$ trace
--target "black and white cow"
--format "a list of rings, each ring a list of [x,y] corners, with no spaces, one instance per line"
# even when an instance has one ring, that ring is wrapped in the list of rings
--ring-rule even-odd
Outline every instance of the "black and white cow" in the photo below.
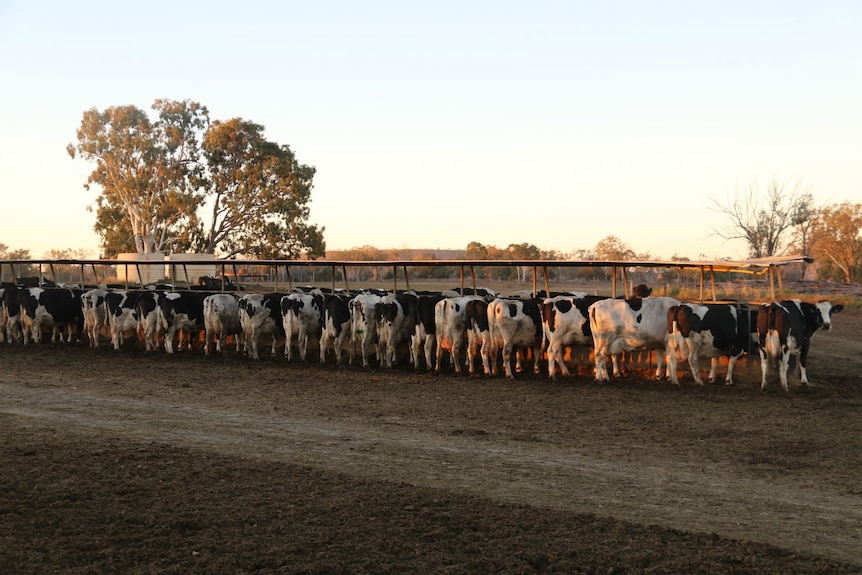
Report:
[[[397,353],[399,346],[403,343],[409,343],[411,337],[415,332],[415,328],[418,318],[418,298],[414,293],[407,292],[395,294],[388,294],[382,297],[375,307],[375,316],[378,339],[378,352],[381,364],[391,369],[397,362]]]
[[[477,358],[481,358],[483,373],[489,375],[497,373],[497,365],[496,361],[492,364],[490,360],[492,353],[492,343],[488,312],[488,302],[483,299],[468,300],[465,306],[465,313],[467,325],[467,358],[468,372],[475,375],[478,370],[476,363]]]
[[[413,334],[411,336],[411,362],[416,370],[421,369],[421,359],[424,351],[425,369],[430,371],[434,366],[434,356],[436,344],[436,326],[434,316],[435,305],[445,297],[441,294],[424,294],[418,296],[416,321]]]
[[[0,298],[0,331],[0,336],[2,336],[2,341],[13,343],[21,343],[23,336],[21,328],[21,316],[20,299],[19,292],[23,289],[10,282],[5,282],[1,288],[2,294]]]
[[[84,328],[91,348],[98,348],[102,328],[108,324],[108,317],[106,303],[107,290],[98,288],[89,290],[81,294],[81,300],[82,312],[84,316]]]
[[[564,351],[567,346],[592,346],[593,342],[592,332],[590,327],[588,309],[594,303],[608,298],[604,296],[580,294],[562,295],[546,299],[541,305],[543,336],[543,346],[546,350],[548,362],[548,371],[551,379],[556,379],[556,369],[558,364],[563,375],[570,375],[569,369],[564,360]]]
[[[466,296],[447,297],[439,301],[435,306],[436,356],[435,373],[440,373],[442,366],[443,355],[446,351],[450,354],[455,373],[460,375],[462,368],[461,353],[468,341],[467,331],[468,325],[466,310],[468,302],[483,299],[479,296],[470,295]]]
[[[668,345],[667,354],[669,375],[672,383],[679,385],[677,369],[679,359],[687,359],[690,366],[695,383],[702,386],[703,382],[700,373],[699,358],[711,358],[711,366],[708,379],[711,383],[715,382],[719,358],[723,356],[728,358],[727,374],[725,380],[726,385],[733,385],[733,369],[738,359],[751,348],[755,325],[751,320],[757,316],[757,311],[741,305],[727,304],[706,304],[684,303],[668,309]]]
[[[542,341],[542,323],[540,307],[542,300],[538,298],[523,299],[509,299],[497,298],[488,304],[487,311],[491,343],[491,349],[488,361],[496,365],[497,349],[501,349],[503,365],[507,378],[514,379],[512,367],[512,352],[516,351],[516,371],[523,371],[522,357],[528,349],[532,351],[534,373],[539,373]]]
[[[42,327],[52,327],[52,342],[62,340],[61,329],[65,327],[67,332],[66,342],[72,343],[74,337],[79,337],[83,331],[84,319],[80,296],[82,291],[78,289],[64,288],[49,288],[29,287],[19,292],[24,339],[25,345],[31,337],[35,343],[41,343]]]
[[[807,368],[807,358],[812,336],[821,329],[827,331],[831,329],[831,316],[843,310],[843,305],[834,305],[827,301],[811,303],[795,299],[763,304],[760,308],[757,319],[757,327],[762,376],[761,389],[766,389],[767,377],[770,362],[777,361],[781,386],[784,391],[788,391],[788,371],[791,356],[797,356],[800,373],[800,380],[803,385],[808,385]]]
[[[162,291],[142,291],[137,302],[138,333],[141,334],[145,344],[146,351],[151,351],[159,349],[164,330],[159,302]]]
[[[369,292],[356,295],[350,302],[349,305],[352,322],[352,343],[350,349],[350,363],[354,364],[354,355],[356,347],[360,348],[363,367],[370,367],[371,346],[377,344],[377,326],[375,308],[383,297],[375,293]],[[380,353],[375,347],[379,357]]]
[[[243,329],[246,350],[253,359],[259,359],[258,344],[260,338],[266,336],[271,338],[271,354],[276,355],[278,340],[284,335],[283,322],[281,312],[281,299],[287,294],[279,293],[251,293],[241,296],[238,303],[240,319]]]
[[[205,355],[210,355],[212,342],[215,342],[216,352],[222,353],[228,336],[234,336],[236,340],[236,347],[237,353],[241,353],[243,327],[240,320],[238,299],[234,294],[221,293],[206,296],[203,301],[203,306],[205,337]]]
[[[589,309],[590,327],[593,337],[596,372],[594,377],[598,381],[608,381],[607,357],[611,355],[613,366],[613,375],[619,378],[620,374],[618,354],[624,351],[641,350],[656,350],[657,361],[656,378],[661,379],[663,365],[666,353],[668,324],[667,313],[670,308],[681,304],[677,299],[666,297],[650,297],[626,299],[606,299],[593,303]]]
[[[280,303],[281,307],[282,323],[285,334],[285,357],[290,361],[293,357],[293,337],[297,337],[297,343],[300,359],[305,362],[306,358],[309,337],[314,336],[319,340],[322,330],[325,317],[325,302],[323,293],[316,289],[308,292],[300,291],[283,296]]]
[[[206,293],[191,291],[165,292],[159,298],[160,314],[164,330],[165,350],[169,354],[174,352],[174,337],[177,336],[177,349],[182,349],[184,339],[191,350],[192,336],[198,334],[205,329],[204,321],[203,300],[207,297]]]
[[[324,312],[324,324],[322,328],[320,339],[320,364],[326,364],[326,355],[329,349],[333,350],[338,365],[342,364],[342,353],[344,348],[352,345],[352,321],[350,313],[350,302],[353,297],[346,294],[325,295]]]
[[[111,335],[112,344],[115,350],[119,350],[124,345],[126,333],[137,332],[139,326],[138,315],[138,301],[141,296],[149,293],[136,290],[110,289],[105,296],[106,312]]]

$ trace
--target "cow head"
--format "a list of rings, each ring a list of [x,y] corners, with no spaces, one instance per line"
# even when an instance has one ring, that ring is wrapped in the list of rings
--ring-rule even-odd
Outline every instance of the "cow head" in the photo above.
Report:
[[[815,303],[815,320],[819,328],[825,331],[831,330],[831,318],[832,314],[837,313],[843,310],[843,305],[834,305],[826,300]]]
[[[634,287],[632,293],[632,298],[643,298],[647,297],[651,294],[653,290],[644,284],[640,284]]]

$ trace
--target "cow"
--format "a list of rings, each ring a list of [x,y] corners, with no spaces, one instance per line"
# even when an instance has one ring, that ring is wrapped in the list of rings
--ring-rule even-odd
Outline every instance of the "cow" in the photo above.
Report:
[[[513,380],[514,376],[511,364],[512,352],[516,350],[516,368],[519,372],[523,370],[521,356],[516,349],[532,351],[534,373],[539,373],[539,360],[541,355],[542,325],[540,310],[541,299],[536,298],[524,299],[509,299],[497,298],[490,302],[487,309],[491,345],[489,361],[496,365],[496,351],[501,348],[503,365],[507,377]]]
[[[397,361],[397,350],[401,343],[410,343],[410,337],[414,334],[418,316],[418,298],[414,293],[406,292],[398,294],[386,294],[375,306],[375,316],[378,339],[378,350],[381,364],[391,369]]]
[[[578,345],[591,347],[593,343],[592,331],[590,327],[588,309],[594,303],[608,298],[606,296],[590,295],[582,293],[567,295],[562,295],[546,299],[541,303],[541,309],[543,336],[543,347],[546,351],[549,377],[556,380],[557,364],[565,377],[571,374],[564,360],[564,347]]]
[[[259,359],[258,340],[265,335],[271,337],[271,354],[276,355],[278,339],[284,334],[281,312],[281,299],[287,294],[279,293],[251,293],[241,296],[238,303],[240,320],[243,330],[246,352],[254,359]]]
[[[483,299],[468,300],[465,306],[465,313],[467,325],[467,355],[468,373],[477,374],[476,358],[481,357],[484,375],[496,374],[496,361],[492,366],[489,360],[491,353],[491,336],[488,313],[488,302]]]
[[[352,322],[350,312],[350,302],[352,297],[346,294],[325,295],[324,308],[324,324],[321,331],[320,342],[320,363],[325,365],[327,352],[331,347],[334,352],[337,364],[342,364],[342,351],[345,346],[351,345],[352,339]]]
[[[84,328],[87,334],[90,348],[99,348],[99,340],[102,328],[108,323],[106,300],[107,290],[98,288],[89,290],[81,294],[81,301],[82,311],[84,318]]]
[[[356,346],[360,348],[363,367],[367,368],[370,364],[369,358],[371,351],[371,346],[377,344],[377,323],[375,317],[375,307],[383,297],[375,293],[367,292],[358,294],[350,301],[349,306],[352,323],[352,341],[350,349],[350,363],[354,364],[354,357]]]
[[[2,341],[13,343],[21,343],[23,336],[21,329],[21,317],[19,293],[21,288],[10,282],[4,282],[3,286],[0,290],[3,293],[0,296],[0,336],[2,336]]]
[[[72,343],[75,335],[80,336],[83,331],[84,318],[81,303],[81,291],[69,288],[49,288],[29,287],[19,292],[24,339],[25,345],[31,337],[35,343],[41,343],[42,326],[52,327],[52,342],[63,341],[60,332],[61,328],[65,327],[67,331],[66,343]]]
[[[224,276],[213,277],[211,276],[200,276],[198,279],[198,285],[192,287],[197,287],[212,291],[237,291],[237,286],[232,282],[231,278]]]
[[[478,296],[486,301],[490,301],[497,297],[497,293],[489,288],[484,288],[480,287],[476,288],[468,287],[458,287],[445,290],[446,291],[441,292],[443,296],[447,297]]]
[[[183,339],[186,339],[189,349],[191,349],[191,335],[199,333],[205,329],[204,323],[203,302],[207,294],[199,292],[185,291],[183,292],[164,292],[159,298],[160,315],[164,331],[165,351],[170,354],[174,352],[174,336],[177,336],[177,349],[182,349]]]
[[[699,365],[699,358],[711,358],[711,366],[709,377],[710,384],[715,382],[719,357],[728,357],[727,373],[725,379],[725,385],[733,385],[733,369],[738,359],[751,348],[753,327],[752,315],[756,316],[758,310],[752,310],[746,306],[723,303],[705,304],[683,303],[669,309],[667,313],[668,331],[668,347],[667,351],[668,369],[672,384],[679,385],[677,366],[679,358],[687,358],[696,384],[703,385]]]
[[[762,376],[761,390],[766,390],[769,364],[777,361],[781,388],[788,392],[788,369],[791,356],[797,356],[801,383],[807,386],[809,383],[807,375],[807,360],[811,337],[820,330],[830,331],[832,314],[842,311],[843,305],[834,305],[827,301],[820,301],[816,303],[804,302],[798,299],[780,301],[761,305],[757,318],[757,328]]]
[[[667,345],[667,313],[670,308],[681,304],[678,300],[668,297],[650,297],[646,298],[616,299],[605,299],[593,303],[588,310],[594,346],[594,355],[596,371],[595,376],[596,381],[608,381],[607,356],[612,356],[613,374],[617,378],[620,374],[618,354],[623,351],[640,350],[657,350],[657,362],[656,378],[660,379]]]
[[[138,331],[144,341],[146,351],[152,351],[159,349],[159,343],[164,331],[159,301],[162,291],[142,291],[137,303]]]
[[[6,326],[7,318],[6,307],[3,301],[5,292],[7,288],[5,285],[0,288],[0,343],[4,343],[7,341]]]
[[[204,351],[206,356],[210,355],[212,343],[215,342],[216,353],[222,353],[228,336],[234,336],[236,340],[236,347],[237,353],[241,352],[242,340],[242,326],[240,321],[238,299],[235,295],[219,293],[206,296],[203,300],[203,311],[205,338]]]
[[[441,294],[424,294],[418,296],[416,310],[416,320],[413,333],[410,338],[411,362],[415,370],[421,370],[421,359],[424,351],[425,369],[430,371],[434,366],[434,355],[436,343],[436,327],[434,317],[435,305],[445,297]]]
[[[441,372],[443,354],[448,351],[451,357],[454,368],[456,374],[460,374],[462,369],[461,360],[461,352],[468,340],[467,333],[467,324],[466,307],[468,302],[483,298],[479,296],[469,295],[468,296],[446,297],[435,304],[435,327],[437,343],[435,373]]]
[[[112,343],[114,350],[119,350],[124,343],[126,332],[136,332],[139,326],[138,317],[138,301],[144,292],[134,290],[110,289],[105,296],[106,313],[110,330]]]
[[[296,336],[300,359],[305,362],[306,358],[309,336],[316,336],[319,340],[322,330],[325,317],[325,302],[323,293],[319,290],[313,290],[309,292],[299,291],[283,296],[280,302],[283,328],[285,333],[285,357],[291,362],[293,355],[293,337]]]

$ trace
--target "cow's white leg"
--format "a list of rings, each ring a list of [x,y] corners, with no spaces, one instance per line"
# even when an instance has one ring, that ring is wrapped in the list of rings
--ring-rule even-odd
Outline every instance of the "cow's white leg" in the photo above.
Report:
[[[303,363],[306,359],[307,353],[308,338],[308,334],[302,329],[300,329],[300,333],[298,335],[298,343],[300,359]]]
[[[595,381],[608,381],[607,364],[607,355],[603,352],[596,350],[594,351],[595,373]]]
[[[551,342],[548,346],[547,352],[548,362],[548,372],[550,379],[555,380],[556,378],[556,370],[557,348],[559,347],[555,342]],[[560,363],[562,371],[565,371],[565,364],[561,361]]]
[[[708,379],[711,384],[716,382],[717,375],[717,371],[719,363],[719,357],[711,357],[711,366],[709,374]]]
[[[513,346],[510,342],[504,342],[502,350],[502,355],[504,368],[506,375],[510,379],[514,379],[514,377],[511,365]],[[516,351],[516,360],[519,359]]]
[[[807,371],[806,366],[802,365],[801,355],[799,355],[798,358],[800,374],[801,383],[806,386],[810,385],[807,376]]]
[[[415,371],[421,370],[421,363],[426,359],[423,357],[424,349],[431,337],[426,335],[424,340],[419,333],[415,333],[411,336],[410,345],[411,362]]]
[[[433,360],[435,355],[436,337],[429,335],[425,339],[424,351],[426,363],[426,370],[430,370],[434,367]]]
[[[781,387],[786,393],[788,390],[788,372],[789,368],[790,356],[789,352],[785,350],[782,350],[780,360],[779,370]]]
[[[668,353],[668,366],[667,368],[669,375],[671,383],[675,385],[680,385],[678,377],[678,360],[676,352],[674,351]],[[691,361],[689,357],[689,362]]]
[[[661,380],[665,374],[662,373],[662,368],[664,367],[665,361],[666,351],[661,349],[656,349],[656,366],[657,364],[656,373],[656,379]]]
[[[699,351],[695,349],[690,349],[689,363],[695,383],[702,386],[704,383],[700,375],[699,358]],[[716,361],[713,357],[709,379],[710,383],[714,381]]]
[[[739,356],[729,356],[728,359],[727,374],[725,380],[725,385],[733,385],[733,372],[734,368]],[[718,363],[718,357],[714,360]]]
[[[761,385],[761,391],[765,391],[767,384],[767,375],[769,364],[769,359],[765,350],[759,348],[760,364],[762,376]]]
[[[614,353],[610,354],[612,363],[613,373],[613,377],[621,377],[620,364],[620,353]]]
[[[540,371],[540,361],[542,352],[541,351],[541,344],[537,344],[532,348],[533,356],[533,373],[538,375]]]
[[[328,329],[324,327],[320,334],[319,343],[319,360],[321,364],[325,364],[326,360],[327,348],[329,344],[330,338]]]

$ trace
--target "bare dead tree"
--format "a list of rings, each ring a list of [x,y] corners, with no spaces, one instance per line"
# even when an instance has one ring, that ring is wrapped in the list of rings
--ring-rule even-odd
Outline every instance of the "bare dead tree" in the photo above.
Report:
[[[728,240],[743,240],[748,247],[749,257],[756,258],[781,255],[795,245],[793,231],[803,226],[811,219],[813,212],[813,197],[809,188],[804,186],[799,179],[791,187],[774,176],[768,183],[765,194],[761,194],[756,181],[752,181],[744,192],[737,191],[723,203],[711,197],[711,209],[726,217],[730,221],[726,225],[712,228],[712,234]],[[804,249],[809,246],[798,246]]]

